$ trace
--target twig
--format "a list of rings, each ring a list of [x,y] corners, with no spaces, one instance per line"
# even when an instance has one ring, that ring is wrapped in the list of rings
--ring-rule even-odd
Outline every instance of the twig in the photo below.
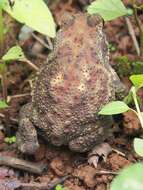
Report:
[[[1,4],[0,6],[0,57],[3,53],[4,47],[4,31],[3,33],[4,28],[3,17],[3,12]]]
[[[1,63],[3,64],[3,67],[1,72],[1,76],[2,90],[3,98],[6,102],[7,100],[7,69],[5,63]]]
[[[23,94],[19,94],[11,96],[8,96],[7,98],[7,102],[10,102],[11,100],[12,99],[19,98],[27,96],[30,96],[30,93],[25,93]]]
[[[44,42],[44,40],[39,37],[33,33],[32,32],[32,36],[41,44],[45,47],[51,50],[53,49],[51,45],[51,42],[50,44],[48,40],[49,46],[48,44]]]
[[[38,175],[42,174],[42,173],[46,166],[45,164],[35,164],[31,162],[16,158],[8,156],[1,156],[0,154],[0,165],[4,165],[18,169],[19,169],[30,172],[31,173],[40,174]]]
[[[49,45],[49,49],[52,50],[53,50],[53,45],[50,38],[47,36],[46,35],[46,39]]]
[[[126,155],[120,151],[116,149],[112,148],[112,152],[113,151],[120,155],[124,157],[126,157]]]
[[[133,41],[135,49],[136,49],[137,55],[140,55],[140,50],[138,42],[136,37],[135,32],[133,28],[132,23],[131,23],[129,18],[125,17],[126,25],[127,23],[129,33]]]
[[[25,62],[33,69],[37,71],[39,71],[39,68],[29,60],[26,58],[20,60],[21,62]]]
[[[139,17],[138,16],[136,6],[136,0],[132,0],[134,14],[135,20],[140,32],[140,55],[143,55],[143,25]]]
[[[97,171],[96,174],[101,175],[105,174],[106,175],[110,174],[114,175],[118,175],[118,172],[110,171],[100,170],[102,171]]]
[[[58,184],[62,183],[71,176],[66,176],[64,177],[63,177],[59,179],[52,183],[46,184],[48,183],[21,183],[20,186],[23,187],[28,187],[29,189],[29,187],[33,188],[37,188],[41,190],[51,190]]]

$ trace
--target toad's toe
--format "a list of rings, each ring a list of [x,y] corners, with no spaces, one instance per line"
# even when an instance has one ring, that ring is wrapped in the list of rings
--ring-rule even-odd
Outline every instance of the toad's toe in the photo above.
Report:
[[[100,157],[101,158],[104,160],[105,163],[107,159],[107,156],[111,153],[112,149],[110,145],[107,143],[102,143],[102,144],[95,146],[89,154],[88,157],[88,162],[90,165],[93,164],[95,168],[96,166],[97,168],[97,165]]]

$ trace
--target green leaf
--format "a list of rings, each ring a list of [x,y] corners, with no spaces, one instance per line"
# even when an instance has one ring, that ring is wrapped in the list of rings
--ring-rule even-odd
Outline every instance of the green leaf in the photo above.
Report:
[[[133,101],[133,91],[132,86],[127,96],[124,97],[123,101],[128,105],[132,103],[133,103],[134,99]],[[140,97],[136,94],[137,96],[137,101],[140,107],[142,104],[142,102],[141,97]],[[137,90],[137,88],[133,89],[135,90],[135,93],[137,93],[138,88]]]
[[[114,179],[112,183],[111,182],[111,186],[110,190],[142,190],[143,188],[143,164],[141,163],[138,163],[131,165],[121,171],[119,175],[115,178]]]
[[[89,5],[87,10],[89,14],[99,14],[105,21],[109,21],[121,16],[127,15],[128,14],[128,10],[124,5],[121,0],[97,0],[95,1]]]
[[[133,15],[134,12],[133,9],[129,8],[127,10],[129,16]]]
[[[127,106],[128,105],[121,101],[114,101],[112,102],[111,102],[103,107],[99,113],[99,114],[104,115],[110,115],[119,114],[127,111],[131,109]]]
[[[6,102],[1,100],[0,103],[0,109],[3,109],[8,107],[7,103]]]
[[[6,64],[4,63],[0,63],[0,72],[1,76],[5,71],[6,73]]]
[[[9,137],[7,137],[3,140],[7,143],[9,143]]]
[[[142,3],[139,7],[142,9],[143,9],[143,5]]]
[[[53,19],[52,15],[46,4],[42,1],[44,0],[16,0],[12,9],[8,4],[8,0],[4,0],[3,9],[7,12],[13,17],[20,22],[25,24],[30,27],[39,32],[50,37],[54,38],[56,33],[55,27],[55,23]]]
[[[143,139],[137,138],[135,138],[134,141],[134,148],[135,150],[138,155],[143,157]]]
[[[57,184],[55,190],[64,190],[63,186],[61,184]]]
[[[12,136],[14,137],[11,137],[12,142],[15,143],[16,141],[16,136]]]
[[[130,76],[130,79],[134,86],[138,88],[142,87],[143,85],[143,74],[136,74],[138,75],[134,75]]]
[[[8,51],[2,58],[3,61],[7,61],[18,60],[25,58],[24,54],[20,46],[15,46],[11,48],[8,50]]]
[[[11,144],[16,142],[16,136],[12,136],[10,137],[6,137],[4,140],[5,142]]]
[[[123,101],[128,105],[133,102],[133,98],[132,93],[133,92],[129,91],[128,95],[124,97]]]

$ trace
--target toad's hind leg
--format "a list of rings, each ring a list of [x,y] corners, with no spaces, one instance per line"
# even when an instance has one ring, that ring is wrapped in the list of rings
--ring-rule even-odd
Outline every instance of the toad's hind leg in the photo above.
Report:
[[[103,142],[105,143],[102,143],[98,145],[95,146],[91,151],[90,153],[89,151],[88,158],[88,163],[91,165],[92,164],[95,166],[93,167],[97,167],[98,162],[99,158],[102,158],[104,161],[105,163],[107,159],[107,157],[112,151],[112,150],[111,146],[107,143]]]
[[[101,118],[103,119],[96,122],[97,123],[87,124],[87,125],[80,136],[74,139],[69,142],[69,148],[74,151],[79,152],[89,152],[89,160],[88,160],[90,164],[94,164],[94,166],[96,166],[98,162],[99,157],[103,157],[103,158],[105,162],[106,158],[108,155],[112,150],[110,146],[106,143],[104,143],[104,140],[110,136],[112,131],[110,128],[113,122],[112,118],[111,117],[105,118]]]
[[[90,139],[94,136],[88,135],[87,135],[83,137],[78,137],[77,139],[70,141],[69,146],[70,149],[77,152],[85,152],[89,151],[88,158],[88,162],[90,165],[93,164],[95,168],[96,166],[97,168],[98,161],[101,156],[106,163],[107,156],[111,153],[112,149],[108,143],[103,143],[105,142],[101,143],[100,140],[103,138],[101,137],[100,139],[96,139],[97,141],[96,143],[95,140],[96,136],[94,139]]]
[[[30,116],[32,112],[31,104],[25,104],[20,111],[19,126],[18,131],[16,135],[17,143],[18,148],[21,152],[29,154],[33,154],[39,147],[39,145],[37,137],[37,133],[35,127],[34,128],[33,124],[30,119]]]

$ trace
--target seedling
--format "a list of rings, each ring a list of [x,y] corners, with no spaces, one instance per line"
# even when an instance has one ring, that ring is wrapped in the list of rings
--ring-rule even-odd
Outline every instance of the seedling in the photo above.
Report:
[[[38,67],[28,60],[24,54],[24,53],[21,48],[21,47],[17,45],[18,46],[15,46],[9,49],[7,53],[2,57],[0,61],[1,61],[0,68],[0,72],[2,84],[3,92],[3,98],[6,102],[7,100],[7,64],[8,64],[12,61],[16,60],[21,62],[25,62],[31,66],[29,67],[31,67],[37,71],[39,70]]]
[[[7,137],[3,140],[7,143],[10,144],[12,144],[16,142],[16,136],[11,136],[13,137]]]
[[[111,43],[110,44],[109,42],[108,47],[110,51],[111,52],[115,52],[117,50],[115,45]]]
[[[131,0],[132,8],[133,9],[127,9],[124,5],[121,0],[96,0],[88,6],[87,10],[89,14],[99,14],[104,20],[105,21],[109,21],[117,18],[123,16],[128,16],[133,14],[136,22],[137,27],[139,28],[140,36],[140,54],[143,55],[143,24],[137,13],[138,10],[143,10],[143,4],[139,6],[137,4],[137,0]]]
[[[39,69],[38,67],[28,60],[24,54],[24,53],[20,46],[16,45],[18,46],[14,46],[8,50],[8,52],[2,57],[2,61],[8,63],[15,60],[23,62],[25,62],[31,67],[35,70],[38,71]]]
[[[125,55],[123,56],[119,56],[115,58],[114,57],[114,61],[117,63],[114,65],[115,70],[117,71],[118,75],[122,77],[125,76],[130,76],[134,74],[142,74],[143,72],[143,61],[139,60],[137,61],[133,60],[129,60],[129,58]]]
[[[58,184],[55,188],[55,190],[68,190],[68,189],[64,187],[60,184]]]
[[[6,102],[1,100],[0,103],[0,109],[3,109],[8,107],[7,103]]]
[[[131,88],[129,93],[128,96],[129,97],[132,96],[136,109],[136,110],[133,109],[128,106],[125,102],[121,101],[115,101],[111,102],[103,107],[99,113],[99,114],[104,115],[111,115],[123,113],[130,110],[134,112],[138,117],[140,121],[141,126],[143,129],[143,115],[140,109],[140,107],[137,98],[137,94],[136,94],[138,90],[142,87],[143,87],[143,76],[142,74],[140,75],[132,75],[130,78],[131,82],[132,80],[133,86]],[[141,156],[143,156],[143,139],[137,138],[135,138],[134,141],[134,148],[137,153]],[[127,97],[125,98],[126,100],[127,98]]]
[[[30,27],[39,32],[50,37],[54,38],[55,36],[55,24],[52,16],[50,11],[47,6],[43,1],[44,0],[17,0],[12,4],[10,3],[14,1],[5,0],[1,0],[0,7],[0,45],[1,49],[0,50],[2,56],[3,50],[4,40],[4,36],[3,15],[3,11],[5,11],[18,21],[25,24]],[[1,58],[0,62],[0,72],[2,84],[3,92],[3,98],[6,102],[7,98],[7,75],[6,77],[7,70],[7,66],[6,66],[8,62],[14,60],[18,60],[23,62],[27,62],[31,67],[34,67],[35,71],[39,69],[29,61],[24,55],[20,47],[16,46],[12,48]]]
[[[143,115],[140,109],[139,103],[137,99],[137,92],[142,86],[143,88],[143,74],[139,74],[141,75],[132,75],[130,78],[133,84],[128,95],[129,96],[124,99],[127,99],[132,96],[132,98],[134,102],[136,110],[133,109],[128,106],[125,102],[121,101],[115,101],[111,102],[103,107],[99,113],[99,114],[104,115],[111,115],[123,113],[130,110],[134,112],[138,117],[140,121],[141,126],[143,129]],[[129,190],[139,190],[143,188],[136,188],[139,186],[134,186],[132,185],[137,183],[140,186],[138,187],[142,187],[143,183],[141,182],[143,181],[142,172],[143,164],[136,164],[138,165],[134,165],[130,168],[128,168],[124,170],[121,173],[121,175],[117,176],[113,182],[112,187],[111,185],[111,190],[116,190],[120,189],[125,190],[131,189]],[[139,138],[135,138],[133,143],[135,152],[140,156],[143,157],[143,139]],[[116,185],[119,184],[121,185],[120,188],[117,188],[120,186]],[[135,172],[137,172],[137,175],[134,175]]]

